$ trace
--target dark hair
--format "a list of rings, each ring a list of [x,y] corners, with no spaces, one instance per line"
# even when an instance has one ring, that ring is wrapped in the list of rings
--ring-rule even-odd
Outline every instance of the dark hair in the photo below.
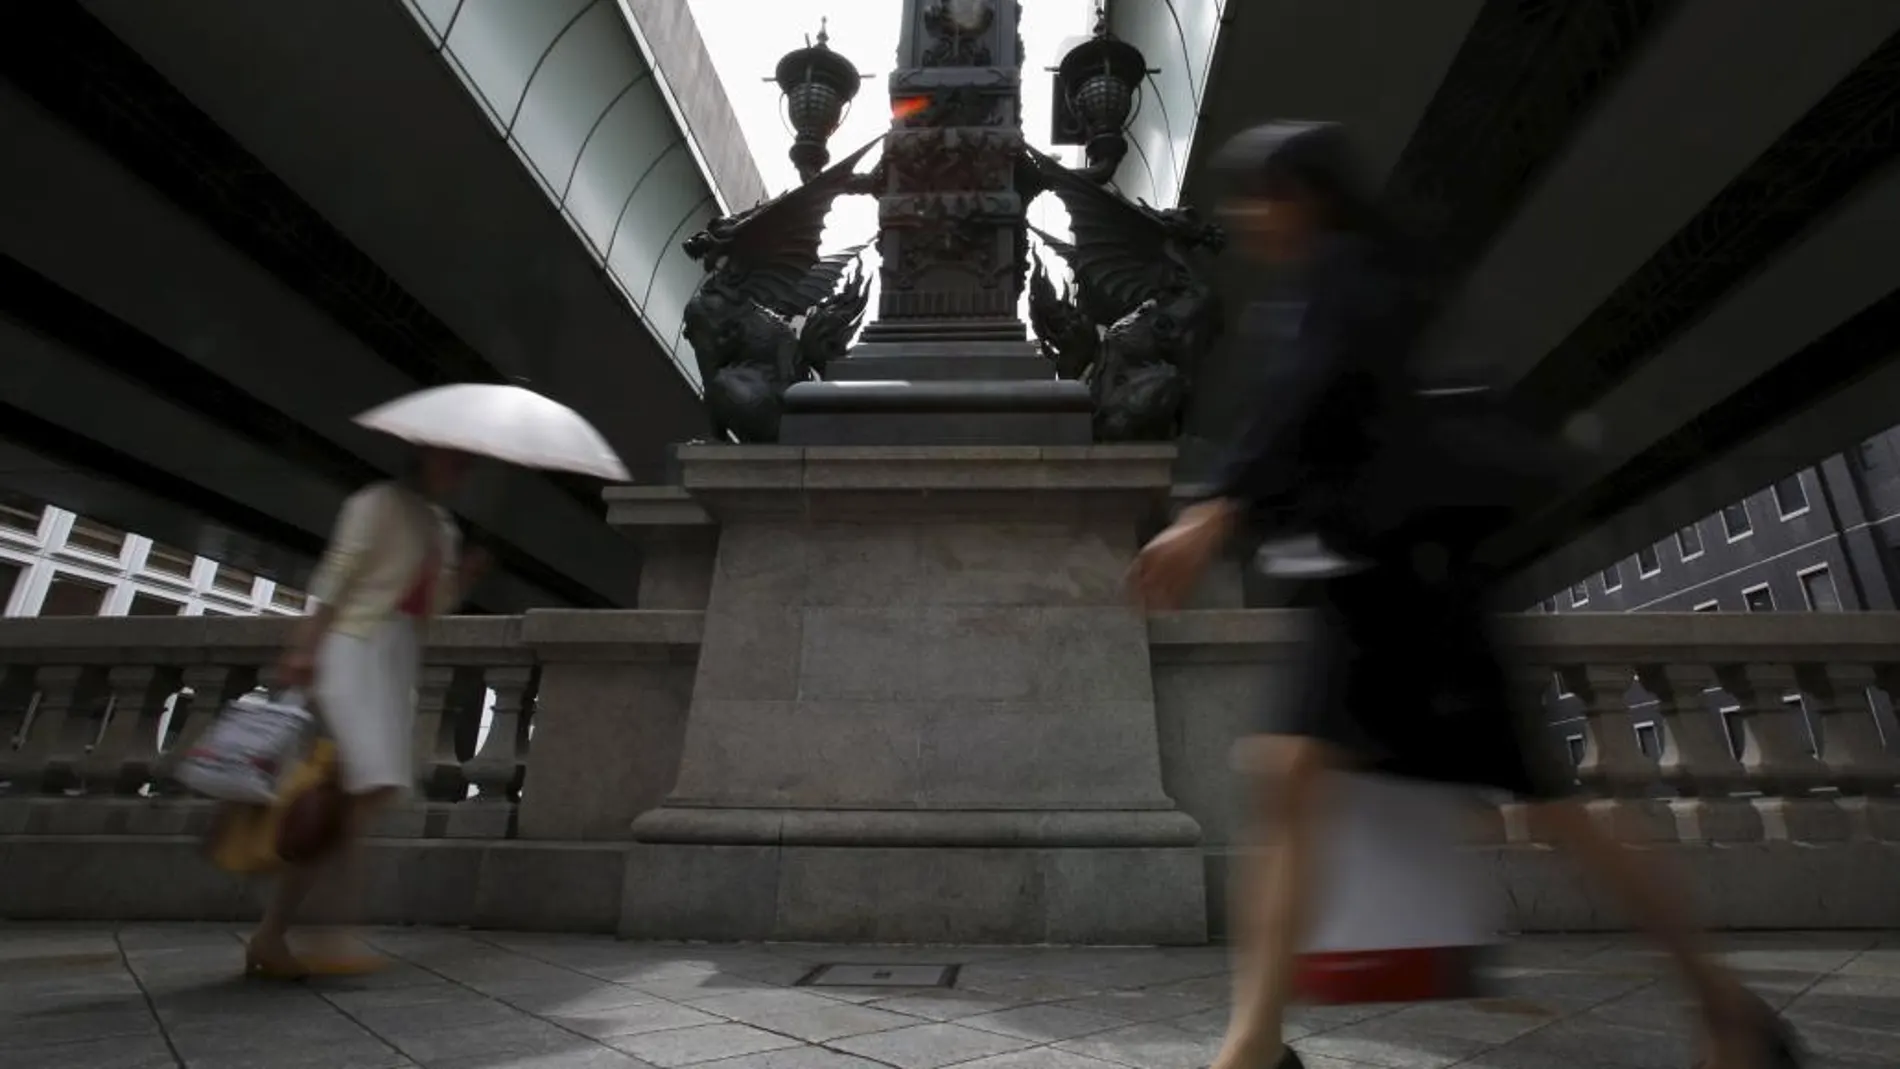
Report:
[[[1364,170],[1343,127],[1336,123],[1278,121],[1244,130],[1225,143],[1209,161],[1215,170],[1230,177],[1238,194],[1275,199],[1304,199],[1315,205],[1329,229],[1357,232],[1376,238],[1393,238],[1397,235],[1364,174]]]

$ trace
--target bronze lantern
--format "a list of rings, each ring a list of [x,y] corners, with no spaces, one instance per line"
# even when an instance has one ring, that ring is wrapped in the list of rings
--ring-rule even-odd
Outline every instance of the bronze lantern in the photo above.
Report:
[[[789,155],[802,180],[809,181],[831,160],[827,142],[842,122],[850,104],[861,88],[863,77],[851,61],[830,49],[828,33],[823,24],[816,40],[786,55],[778,63],[774,79],[783,94],[785,117],[796,138]]]
[[[1110,33],[1105,12],[1099,10],[1093,35],[1070,50],[1055,69],[1057,109],[1073,128],[1073,143],[1084,144],[1091,169],[1112,169],[1128,151],[1125,132],[1138,110],[1142,83],[1151,72],[1140,49]]]

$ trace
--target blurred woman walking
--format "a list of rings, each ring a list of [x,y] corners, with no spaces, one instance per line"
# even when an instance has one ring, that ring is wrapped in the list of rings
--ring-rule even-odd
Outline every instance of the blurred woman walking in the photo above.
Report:
[[[1565,790],[1566,777],[1524,711],[1514,710],[1486,609],[1490,578],[1477,563],[1477,547],[1511,515],[1508,487],[1536,477],[1550,447],[1481,405],[1452,412],[1422,391],[1414,359],[1438,302],[1416,249],[1398,235],[1358,177],[1344,130],[1331,124],[1278,123],[1241,134],[1215,161],[1241,185],[1224,213],[1242,248],[1258,259],[1298,270],[1306,304],[1295,337],[1271,357],[1250,424],[1206,500],[1190,508],[1141,552],[1130,581],[1150,609],[1177,607],[1224,542],[1248,519],[1318,535],[1332,562],[1316,569],[1310,545],[1298,570],[1329,575],[1306,584],[1317,626],[1303,699],[1270,711],[1242,746],[1256,787],[1256,819],[1269,833],[1235,900],[1234,929],[1242,940],[1230,1033],[1213,1069],[1293,1069],[1302,1063],[1281,1036],[1296,954],[1310,925],[1317,854],[1328,835],[1329,793],[1344,771],[1361,771],[1506,791],[1532,803],[1533,824],[1602,880],[1673,959],[1700,1003],[1710,1069],[1788,1069],[1799,1064],[1793,1038],[1779,1019],[1714,958],[1653,863],[1611,838]]]
[[[472,458],[453,449],[423,448],[408,479],[372,484],[346,500],[310,588],[314,605],[278,664],[278,685],[302,689],[314,698],[319,721],[335,748],[339,785],[348,800],[341,843],[326,860],[339,878],[345,912],[354,917],[358,902],[363,833],[386,804],[413,787],[415,702],[424,627],[432,617],[455,608],[488,564],[481,552],[459,553],[459,531],[443,504],[461,484]],[[289,946],[288,931],[324,864],[286,868],[247,950],[247,973],[275,978],[359,972],[376,966],[375,959],[350,951],[341,940],[324,952],[300,957]]]

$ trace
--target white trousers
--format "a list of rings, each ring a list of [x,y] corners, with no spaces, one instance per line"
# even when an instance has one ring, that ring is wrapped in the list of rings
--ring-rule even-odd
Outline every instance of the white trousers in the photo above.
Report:
[[[357,794],[388,788],[410,791],[414,785],[414,741],[416,693],[421,653],[419,623],[407,617],[394,617],[363,638],[333,631],[322,640],[316,660],[314,685],[318,714],[337,748],[341,786],[346,793]]]

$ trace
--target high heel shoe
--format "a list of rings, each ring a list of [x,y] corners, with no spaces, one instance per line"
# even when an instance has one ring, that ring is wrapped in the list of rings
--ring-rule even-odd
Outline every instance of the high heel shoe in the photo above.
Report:
[[[254,944],[246,944],[244,976],[251,978],[278,981],[301,981],[311,974],[302,962],[287,952],[279,953],[260,952]]]

